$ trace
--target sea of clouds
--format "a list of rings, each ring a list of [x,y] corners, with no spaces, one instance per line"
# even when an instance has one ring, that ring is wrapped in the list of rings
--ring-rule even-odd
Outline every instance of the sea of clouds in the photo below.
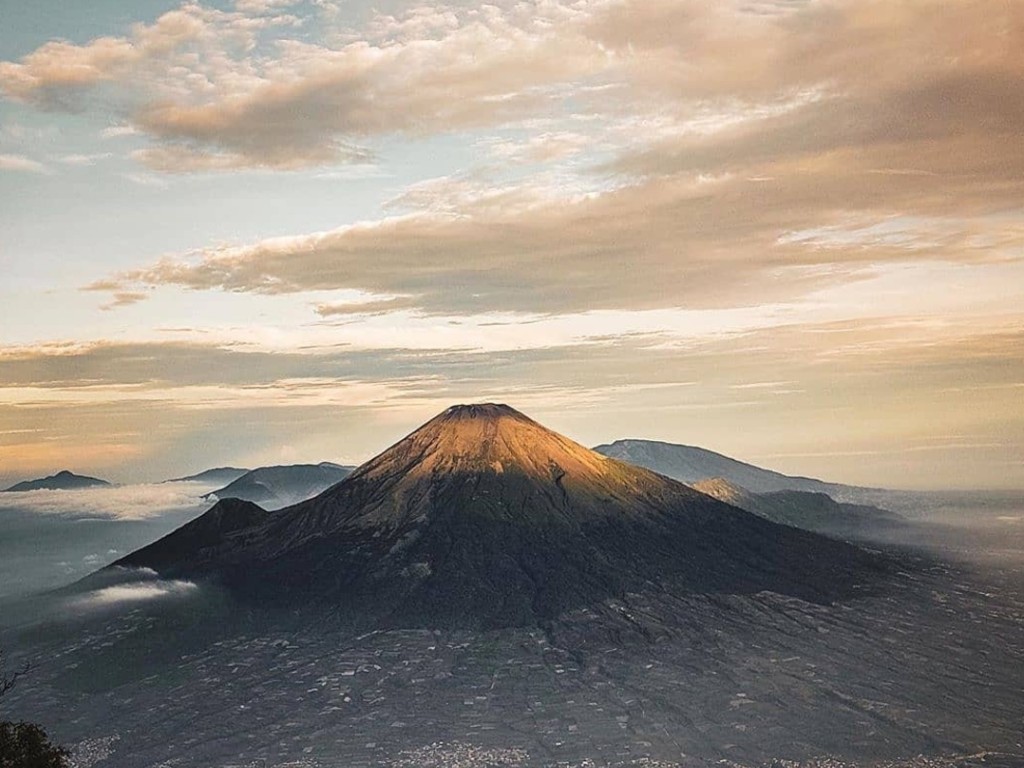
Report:
[[[22,511],[79,518],[88,517],[128,520],[145,520],[193,508],[198,509],[211,505],[201,496],[215,489],[212,485],[190,482],[174,482],[103,487],[69,490],[38,490],[0,493],[0,508],[14,508]]]

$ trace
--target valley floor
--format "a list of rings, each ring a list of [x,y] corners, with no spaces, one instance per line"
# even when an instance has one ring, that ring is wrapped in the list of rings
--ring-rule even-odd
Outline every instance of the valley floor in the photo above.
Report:
[[[325,626],[267,624],[257,616],[230,625],[216,620],[219,605],[179,606],[173,611],[134,610],[118,616],[6,633],[0,642],[36,666],[30,680],[4,700],[5,710],[44,724],[63,742],[77,745],[76,768],[211,768],[215,766],[354,768],[361,766],[476,768],[495,766],[783,766],[787,768],[1024,766],[1024,594],[1013,578],[958,567],[918,564],[885,593],[825,607],[767,593],[751,597],[642,595],[609,604],[599,613],[580,611],[547,628],[477,634],[420,630],[384,631],[348,638]]]

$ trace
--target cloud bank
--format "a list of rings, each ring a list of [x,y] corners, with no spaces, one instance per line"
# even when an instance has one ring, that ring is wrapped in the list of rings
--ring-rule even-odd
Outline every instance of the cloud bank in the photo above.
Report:
[[[40,490],[3,493],[0,497],[0,505],[40,514],[55,515],[78,518],[89,517],[123,520],[141,520],[189,510],[199,511],[210,504],[200,497],[215,488],[197,483],[164,483],[91,488],[72,490]]]
[[[823,286],[847,283],[877,264],[932,262],[980,265],[1021,258],[1018,246],[1024,227],[1024,98],[1018,85],[1024,47],[1024,16],[998,0],[943,4],[862,0],[756,4],[606,0],[422,7],[309,39],[289,6],[241,4],[229,13],[190,3],[124,35],[79,44],[50,42],[16,62],[0,63],[0,86],[10,99],[52,110],[121,107],[126,123],[150,141],[136,156],[156,171],[229,170],[245,167],[293,168],[371,160],[378,138],[479,134],[480,165],[475,171],[416,182],[388,205],[392,215],[319,232],[198,249],[109,276],[91,287],[112,293],[111,308],[139,303],[159,287],[270,294],[357,290],[371,297],[364,312],[387,312],[409,306],[430,313],[495,311],[536,312],[744,305],[797,298]],[[509,163],[535,169],[507,179]],[[324,303],[321,314],[342,311]]]

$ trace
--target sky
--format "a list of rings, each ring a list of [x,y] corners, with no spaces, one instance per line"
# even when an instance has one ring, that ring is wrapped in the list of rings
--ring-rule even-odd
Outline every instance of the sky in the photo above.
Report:
[[[439,4],[398,0],[240,0],[219,2],[0,0],[0,483],[68,468],[125,483],[152,481],[220,465],[366,460],[453,402],[503,401],[587,445],[630,437],[699,445],[771,468],[843,482],[901,488],[1023,488],[1024,469],[1024,7],[1008,0],[528,0]]]

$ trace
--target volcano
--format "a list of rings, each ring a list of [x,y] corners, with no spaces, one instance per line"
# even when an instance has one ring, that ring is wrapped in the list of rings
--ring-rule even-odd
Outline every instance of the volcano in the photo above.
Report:
[[[765,520],[654,472],[606,457],[546,428],[507,405],[485,404],[451,407],[313,499],[268,514],[255,506],[221,501],[199,519],[113,565],[154,569],[164,578],[213,579],[244,599],[270,604],[334,611],[370,625],[480,629],[543,624],[576,609],[599,610],[617,597],[638,592],[747,594],[768,591],[821,603],[838,600],[871,583],[886,568],[883,560],[857,547]]]

